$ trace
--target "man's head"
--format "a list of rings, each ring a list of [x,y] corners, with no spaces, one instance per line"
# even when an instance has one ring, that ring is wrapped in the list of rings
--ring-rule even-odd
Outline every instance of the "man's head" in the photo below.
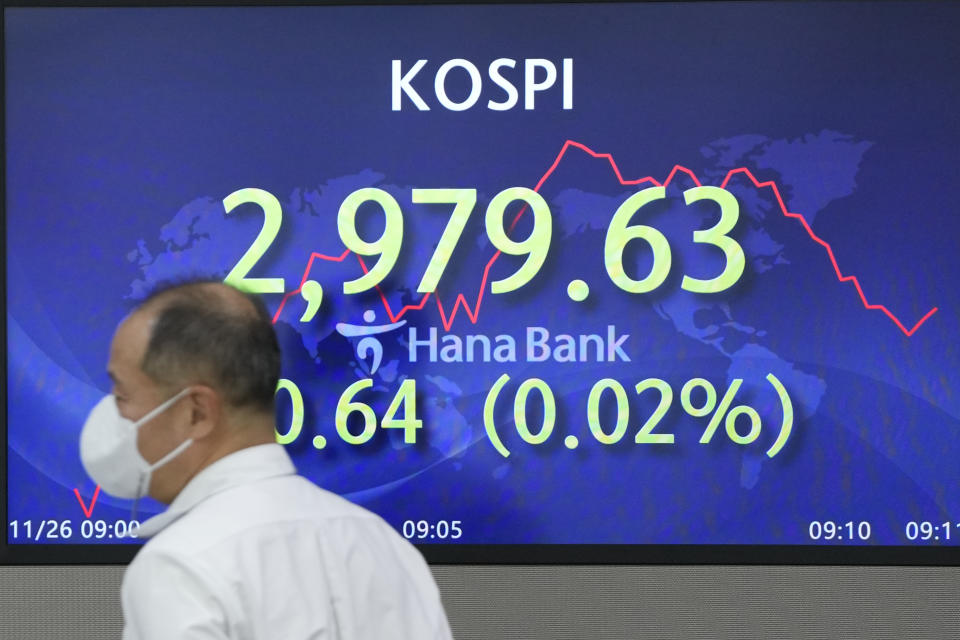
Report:
[[[195,443],[153,474],[148,493],[162,502],[170,502],[194,475],[209,464],[238,449],[273,441],[273,399],[280,371],[280,352],[270,318],[260,301],[221,283],[204,281],[177,285],[156,291],[118,327],[112,342],[108,367],[121,416],[135,421],[183,389],[189,389],[182,399],[138,429],[138,448],[148,463],[154,463],[190,437]]]

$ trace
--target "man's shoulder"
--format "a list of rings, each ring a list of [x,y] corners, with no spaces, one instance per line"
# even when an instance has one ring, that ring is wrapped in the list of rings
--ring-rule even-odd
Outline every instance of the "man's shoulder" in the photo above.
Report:
[[[208,599],[226,621],[259,619],[258,611],[288,608],[314,612],[300,622],[321,618],[324,626],[334,619],[344,637],[371,638],[393,637],[414,638],[450,637],[439,593],[422,555],[382,518],[296,475],[284,475],[241,485],[208,496],[150,540],[138,555],[124,580],[124,601],[180,598],[179,592],[186,588],[190,600]],[[357,615],[363,608],[358,604],[372,599],[386,606],[377,616]],[[163,589],[162,595],[150,590]]]
[[[392,528],[377,515],[333,493],[321,488],[300,475],[284,475],[238,485],[207,497],[168,526],[147,543],[150,550],[168,553],[201,553],[208,549],[215,549],[238,539],[269,535],[273,532],[292,529],[335,530],[345,528]]]
[[[159,566],[185,572],[210,585],[247,584],[266,566],[283,575],[307,575],[325,585],[356,583],[365,584],[376,574],[384,591],[395,594],[411,588],[438,602],[439,597],[428,568],[420,552],[379,516],[296,475],[287,475],[236,486],[210,496],[196,505],[146,543],[130,567],[135,572],[150,573],[149,567]]]

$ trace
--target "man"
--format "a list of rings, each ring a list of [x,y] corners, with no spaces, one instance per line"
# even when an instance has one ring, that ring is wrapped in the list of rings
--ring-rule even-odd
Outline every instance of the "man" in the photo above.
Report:
[[[200,282],[172,287],[154,294],[119,325],[111,346],[108,371],[114,383],[113,392],[94,409],[81,435],[81,458],[93,478],[119,495],[134,497],[147,493],[170,507],[141,526],[140,536],[151,537],[129,567],[121,587],[126,639],[401,639],[433,640],[452,637],[436,587],[422,556],[379,517],[319,488],[298,475],[284,448],[275,443],[273,399],[280,371],[280,353],[269,316],[259,300],[220,283]]]

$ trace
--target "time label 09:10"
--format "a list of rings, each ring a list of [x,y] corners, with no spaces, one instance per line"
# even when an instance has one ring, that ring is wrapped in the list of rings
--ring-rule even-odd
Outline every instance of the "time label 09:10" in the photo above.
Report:
[[[867,541],[872,538],[872,525],[866,521],[855,522],[811,521],[808,527],[808,535],[811,540],[820,541]],[[907,540],[914,542],[943,542],[950,543],[957,538],[952,533],[954,529],[960,529],[960,522],[953,522],[909,521],[904,527],[904,534]]]

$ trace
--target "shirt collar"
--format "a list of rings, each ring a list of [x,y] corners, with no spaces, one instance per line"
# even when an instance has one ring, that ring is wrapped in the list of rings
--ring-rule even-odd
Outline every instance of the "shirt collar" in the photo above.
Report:
[[[153,536],[174,522],[208,497],[237,486],[273,477],[296,474],[296,470],[287,452],[281,445],[272,443],[245,448],[224,457],[203,469],[187,483],[166,510],[144,522],[137,532],[137,537],[146,538]]]

